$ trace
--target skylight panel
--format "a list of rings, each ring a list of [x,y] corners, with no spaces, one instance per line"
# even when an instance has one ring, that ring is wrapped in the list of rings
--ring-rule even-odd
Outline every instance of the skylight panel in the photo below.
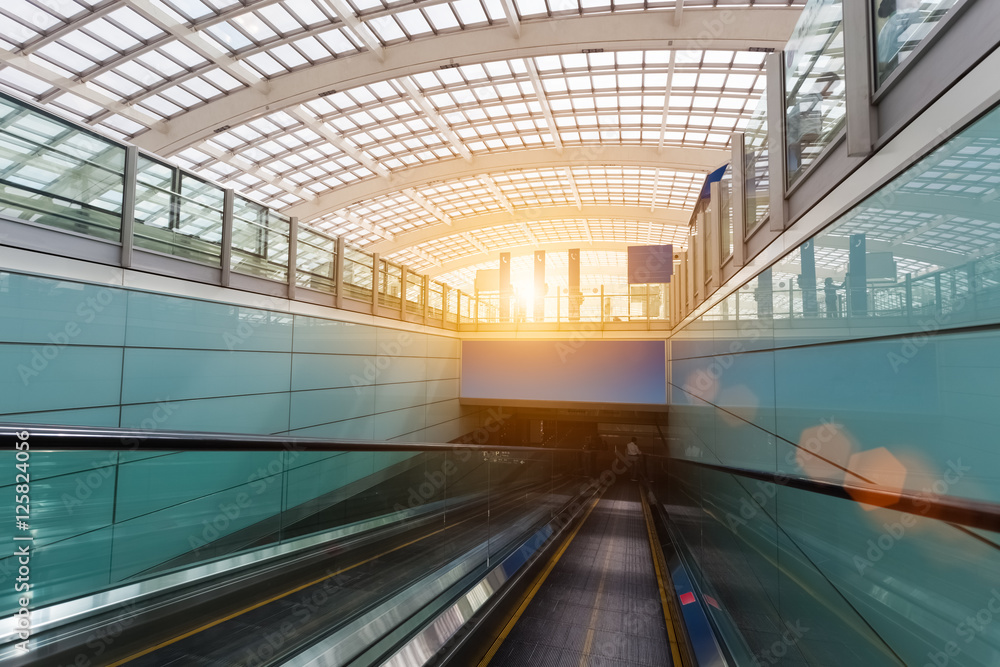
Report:
[[[247,57],[246,60],[259,70],[269,77],[288,71],[282,65],[267,53],[257,53]]]
[[[217,41],[234,52],[241,50],[252,45],[254,43],[242,33],[226,22],[223,22],[206,28],[206,32]]]
[[[201,73],[201,77],[209,81],[225,91],[229,92],[238,88],[242,88],[244,84],[223,70],[218,68]]]
[[[122,132],[130,136],[144,129],[146,127],[119,115],[115,114],[103,120],[102,123]]]
[[[457,0],[451,3],[455,11],[464,25],[468,26],[487,22],[487,18],[482,6],[478,0]]]
[[[376,18],[365,22],[365,24],[381,41],[386,43],[396,41],[406,40],[406,35],[391,15]]]
[[[96,67],[96,63],[92,60],[87,58],[76,51],[68,48],[57,42],[53,42],[38,49],[36,53],[43,60],[48,60],[58,64],[62,68],[69,70],[78,75],[92,68]]]
[[[190,108],[202,102],[202,100],[176,85],[159,92],[161,95],[186,108]]]
[[[203,17],[214,14],[210,8],[197,0],[163,0],[163,4],[165,4],[169,7],[180,13],[183,17],[192,22]]]
[[[458,21],[449,4],[435,5],[421,8],[433,28],[438,31],[459,27]]]
[[[286,44],[275,47],[268,52],[283,64],[287,69],[291,69],[309,63],[304,57],[290,45]]]
[[[90,101],[71,93],[65,93],[55,98],[55,101],[67,108],[75,109],[86,118],[95,115],[104,110],[104,108]]]
[[[303,30],[303,27],[292,15],[279,5],[273,4],[256,10],[259,14],[269,25],[277,30],[280,34],[285,35]]]
[[[108,44],[112,44],[118,49],[123,52],[130,50],[141,43],[136,38],[122,30],[105,19],[101,18],[89,22],[85,29]]]
[[[189,79],[182,84],[185,88],[197,95],[203,99],[207,100],[223,95],[221,91],[199,77],[194,77]]]
[[[313,0],[284,0],[283,5],[302,23],[308,26],[312,26],[331,21],[328,17],[321,9],[321,5]]]
[[[294,42],[295,46],[304,53],[307,58],[314,62],[329,58],[332,54],[315,38],[311,36]]]
[[[426,34],[432,32],[432,28],[424,16],[419,9],[412,9],[395,14],[396,19],[402,24],[403,28],[409,35],[413,36]]]
[[[78,51],[87,54],[88,57],[95,59],[99,62],[104,62],[119,54],[99,41],[80,31],[76,30],[67,34],[61,38],[61,40]]]
[[[154,50],[148,52],[136,57],[136,60],[161,76],[169,78],[178,74],[184,71],[175,61]]]
[[[273,39],[277,35],[270,28],[253,13],[247,13],[234,17],[231,21],[242,29],[254,40],[259,43]]]
[[[341,54],[354,53],[359,51],[358,47],[342,33],[341,29],[334,29],[318,35],[318,38],[332,50],[336,54]]]
[[[188,47],[176,41],[171,41],[163,44],[160,48],[164,53],[188,68],[192,69],[207,62],[204,58]]]

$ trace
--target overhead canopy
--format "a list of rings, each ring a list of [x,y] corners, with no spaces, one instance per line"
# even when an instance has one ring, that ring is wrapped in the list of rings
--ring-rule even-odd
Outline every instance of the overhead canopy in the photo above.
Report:
[[[134,143],[312,225],[457,285],[467,286],[468,270],[442,271],[496,260],[499,251],[574,242],[623,253],[628,244],[684,243],[680,232],[706,174],[727,162],[731,133],[744,128],[764,87],[764,51],[784,46],[805,0],[756,0],[739,9],[719,0],[614,3],[477,0],[389,2],[385,0],[67,0],[9,0],[0,9],[0,88],[110,135]]]

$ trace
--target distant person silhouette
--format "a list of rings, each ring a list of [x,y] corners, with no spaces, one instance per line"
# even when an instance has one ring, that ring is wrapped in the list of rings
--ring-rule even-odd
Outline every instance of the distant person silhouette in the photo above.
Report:
[[[638,464],[641,456],[641,452],[638,446],[636,437],[632,437],[626,448],[626,452],[630,469],[631,469],[631,480],[636,482],[638,471]]]

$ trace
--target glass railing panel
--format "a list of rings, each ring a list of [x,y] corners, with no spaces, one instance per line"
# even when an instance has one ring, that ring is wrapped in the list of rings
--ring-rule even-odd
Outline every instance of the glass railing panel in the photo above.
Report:
[[[169,166],[141,155],[138,161],[135,213],[135,246],[213,266],[220,266],[224,199],[224,192],[221,188]]]
[[[944,20],[950,9],[956,4],[956,0],[871,0],[872,14],[875,18],[875,49],[876,85],[881,85],[892,73],[903,65],[908,57],[937,24]]]
[[[805,319],[850,320],[852,327],[891,325],[906,330],[920,331],[972,324],[991,324],[1000,321],[1000,216],[990,194],[994,191],[992,172],[1000,154],[1000,111],[996,108],[854,208],[813,239],[774,265],[772,280],[772,313],[775,318]],[[813,330],[815,336],[833,336],[833,331]]]
[[[356,299],[369,301],[372,297],[373,281],[373,257],[361,251],[350,248],[345,248],[343,285],[344,295]]]
[[[457,322],[459,317],[459,307],[460,291],[455,289],[449,289],[447,293],[446,316],[447,321]]]
[[[843,126],[846,110],[843,29],[843,0],[829,0],[821,2],[812,1],[807,4],[786,47],[785,56],[786,134],[787,179],[790,186],[815,161]]]
[[[232,270],[281,282],[287,281],[287,271],[290,222],[288,218],[261,205],[236,195],[234,203]]]
[[[408,274],[406,288],[406,310],[411,313],[419,315],[423,313],[423,309],[425,297],[423,277],[415,274]]]
[[[298,236],[296,285],[303,287],[332,294],[336,293],[335,265],[336,255],[336,240],[303,227],[299,227]]]
[[[443,312],[444,304],[443,286],[439,283],[432,281],[428,285],[428,307],[430,316],[436,318],[441,317]]]
[[[745,217],[744,239],[767,217],[769,209],[769,176],[766,89],[762,94],[744,133]]]
[[[393,308],[399,308],[400,304],[400,297],[402,290],[401,284],[402,278],[402,267],[380,259],[379,296],[379,301],[382,306]]]
[[[115,241],[120,239],[125,148],[0,94],[0,215]]]

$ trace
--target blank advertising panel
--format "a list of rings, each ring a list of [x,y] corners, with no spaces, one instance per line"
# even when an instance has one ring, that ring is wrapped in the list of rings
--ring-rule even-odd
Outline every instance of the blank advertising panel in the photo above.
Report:
[[[462,342],[461,397],[464,403],[547,404],[569,404],[666,405],[665,345],[663,341],[579,341],[483,341],[467,340]]]

